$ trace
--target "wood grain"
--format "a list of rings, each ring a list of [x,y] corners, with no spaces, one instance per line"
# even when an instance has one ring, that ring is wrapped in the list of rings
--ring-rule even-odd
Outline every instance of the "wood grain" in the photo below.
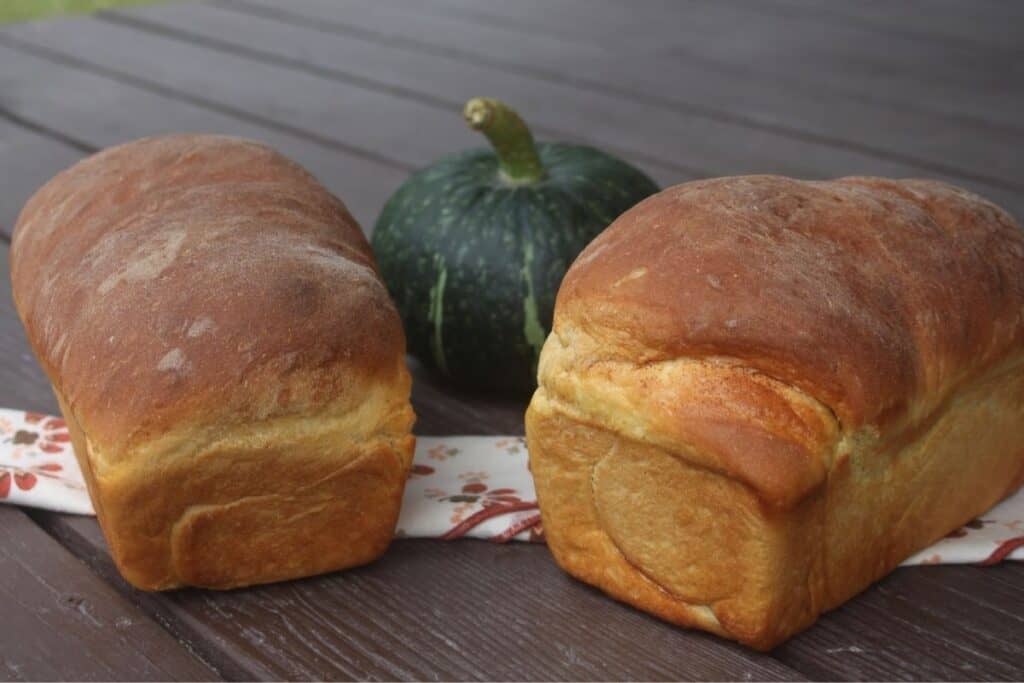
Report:
[[[0,407],[21,409],[56,414],[59,410],[48,381],[36,361],[30,349],[22,327],[13,306],[8,265],[8,245],[0,242],[0,350]]]
[[[603,30],[616,32],[609,39],[583,40],[549,33],[561,10],[565,23],[583,31],[633,9],[633,4],[607,13],[586,11],[586,0],[559,3],[541,13],[542,3],[476,3],[460,0],[460,10],[441,11],[436,3],[349,3],[350,13],[332,12],[330,1],[300,0],[284,8],[266,0],[221,0],[218,5],[345,36],[347,41],[370,40],[386,42],[395,49],[483,66],[585,92],[587,97],[610,93],[648,112],[668,110],[676,116],[675,137],[691,145],[688,159],[700,159],[705,153],[698,141],[701,127],[726,123],[762,133],[760,138],[747,131],[734,141],[725,136],[712,139],[716,144],[748,150],[749,163],[771,164],[779,158],[809,157],[803,169],[785,171],[793,175],[821,173],[814,145],[833,148],[832,168],[871,168],[871,173],[897,175],[907,170],[883,170],[883,164],[915,165],[930,175],[944,174],[967,181],[1019,188],[1019,161],[1005,148],[1006,136],[1024,137],[1017,115],[1006,119],[1014,130],[993,130],[994,118],[1020,111],[1024,98],[1015,103],[1004,88],[992,104],[989,116],[973,119],[926,107],[916,100],[887,105],[885,88],[866,96],[835,91],[844,70],[837,68],[825,84],[798,79],[799,70],[766,74],[750,68],[760,62],[754,58],[741,64],[710,62],[703,55],[690,60],[642,52],[645,42],[620,33],[629,30],[616,20]],[[480,13],[499,10],[528,16],[536,25],[480,24]],[[659,22],[686,32],[706,14],[701,3],[686,5],[677,22]],[[719,19],[723,27],[745,26],[751,31],[760,29],[760,15],[755,13],[746,21]],[[639,10],[631,16],[639,31],[648,31],[656,22]],[[718,174],[744,172],[741,166],[725,166],[720,162],[711,168]],[[756,44],[777,39],[766,26],[762,42],[748,34],[743,39]],[[998,78],[983,64],[974,75],[978,79]],[[713,42],[719,31],[712,25],[698,35]],[[791,37],[784,32],[785,39],[798,41],[802,33]],[[808,59],[801,68],[811,68],[815,62]],[[776,151],[784,143],[790,152]],[[829,35],[820,26],[815,33]]]
[[[273,125],[264,125],[176,97],[159,86],[142,87],[84,68],[82,62],[49,59],[4,45],[0,33],[0,63],[4,64],[2,99],[0,103],[0,144],[11,148],[0,162],[9,164],[10,172],[2,177],[11,179],[0,193],[0,226],[9,234],[18,210],[37,187],[86,152],[72,150],[3,119],[5,109],[18,117],[79,140],[95,149],[141,137],[170,132],[203,132],[222,133],[262,140],[305,166],[343,200],[363,227],[371,227],[386,197],[403,181],[413,165],[394,166],[348,153],[313,136],[297,134]],[[15,173],[15,164],[26,171]]]
[[[786,89],[798,84],[820,90],[823,100],[836,95],[864,100],[882,106],[950,115],[1020,129],[1019,111],[1024,95],[1012,85],[1021,65],[999,51],[966,49],[957,45],[926,43],[898,36],[881,34],[873,27],[858,26],[840,16],[780,11],[756,0],[745,3],[703,0],[682,4],[658,0],[620,5],[613,0],[562,0],[553,6],[540,0],[503,3],[498,0],[436,0],[429,2],[390,0],[364,18],[381,26],[409,24],[393,17],[398,11],[413,12],[419,19],[423,40],[453,40],[458,26],[498,54],[511,61],[582,73],[590,62],[574,59],[575,43],[604,45],[608,54],[601,64],[602,74],[614,55],[637,54],[621,61],[646,66],[655,77],[647,81],[657,87],[666,64],[651,57],[674,54],[679,65],[688,64],[728,79],[752,77]],[[965,0],[950,6],[963,25],[972,25],[979,4]],[[1016,9],[989,9],[990,22],[1002,16],[1007,29],[1019,37],[1024,29],[1011,18]],[[518,51],[505,50],[501,31],[517,31],[524,48]],[[320,12],[331,0],[300,0],[302,13]],[[549,43],[553,39],[575,41],[563,47],[562,57]],[[440,7],[447,7],[442,23],[433,20]],[[918,14],[928,13],[925,2],[916,4]],[[270,0],[229,0],[266,4]],[[492,30],[466,29],[473,24]]]
[[[468,130],[461,118],[462,101],[439,107],[437,102],[407,101],[385,88],[367,89],[366,84],[297,70],[284,65],[253,61],[250,54],[244,55],[213,51],[203,46],[146,32],[99,18],[73,22],[51,22],[31,25],[31,30],[0,30],[0,43],[76,68],[85,69],[132,86],[157,91],[238,118],[298,135],[406,170],[416,169],[454,150],[482,144],[479,136]],[[679,169],[643,159],[632,160],[663,182],[679,181]],[[224,68],[214,70],[201,68],[214,60]],[[264,87],[268,79],[279,85],[272,90]],[[318,93],[316,99],[300,96],[310,92]]]
[[[972,3],[970,21],[965,21],[963,2],[947,2],[931,0],[906,0],[896,3],[879,0],[863,0],[826,6],[814,0],[772,0],[765,4],[770,11],[806,13],[827,25],[836,21],[851,22],[881,34],[934,42],[944,45],[952,44],[984,52],[1002,52],[1009,56],[1024,54],[1024,29],[1019,21],[1024,18],[1018,4],[1002,2],[992,3],[978,2]],[[756,5],[760,0],[744,0],[745,6]],[[1015,12],[1017,21],[1012,20]]]
[[[19,509],[0,505],[0,624],[0,680],[219,680],[215,673],[192,655],[146,614],[130,603],[38,527]]]
[[[1022,28],[1012,18],[1021,16],[1017,6],[999,0],[969,3],[964,0],[904,0],[894,3],[883,0],[859,0],[832,5],[814,0],[730,0],[730,11],[755,21],[759,12],[785,17],[798,13],[797,19],[820,24],[820,31],[834,31],[836,23],[851,24],[869,29],[881,38],[889,36],[911,41],[918,40],[966,46],[982,52],[1015,54],[1021,51]],[[515,3],[503,3],[496,0],[431,0],[415,3],[404,0],[383,0],[410,6],[417,5],[424,11],[455,13],[485,23],[545,31],[555,35],[589,41],[619,38],[645,38],[633,49],[654,52],[687,35],[688,27],[660,19],[679,9],[672,0],[637,0],[626,5],[612,0],[584,0],[590,11],[585,17],[579,10],[585,5],[575,0],[562,0],[546,3],[541,0],[525,0]],[[965,21],[966,4],[970,4],[970,21]],[[687,8],[688,12],[700,12],[700,6]]]
[[[192,45],[160,35],[117,31],[132,28],[101,22],[76,24],[74,29],[55,21],[30,34],[22,32],[16,38],[69,55],[78,61],[142,78],[163,80],[182,92],[243,106],[246,111],[280,111],[275,121],[311,131],[331,131],[332,138],[390,160],[404,159],[418,167],[450,150],[479,143],[451,112],[425,102],[406,100],[399,106],[393,93],[363,90],[360,98],[351,97],[355,84],[278,64],[252,62],[253,48],[244,55],[220,51],[214,56],[205,55],[208,44]],[[969,178],[896,160],[878,158],[860,151],[818,141],[783,138],[773,132],[725,122],[647,108],[642,117],[604,114],[619,136],[632,135],[631,131],[651,130],[659,134],[650,139],[645,156],[660,148],[660,163],[685,163],[690,174],[702,169],[708,175],[766,172],[815,177],[857,173],[900,176],[928,174],[972,186],[1016,212],[1017,194],[990,185],[998,179],[980,185]],[[651,166],[646,157],[634,159],[664,184],[686,179],[679,171],[667,174]],[[301,104],[294,94],[301,89],[312,89],[319,78],[318,98]],[[201,70],[201,63],[215,59],[224,65],[224,70]],[[243,35],[240,39],[263,50],[264,38]],[[267,77],[283,85],[272,92],[260,87]],[[308,51],[311,40],[291,41],[297,50]],[[562,126],[586,131],[586,122],[570,121]],[[643,120],[643,126],[621,126],[623,120]],[[610,130],[593,134],[593,139],[611,139]],[[185,18],[194,31],[206,21]],[[180,5],[184,12],[202,11],[199,5]],[[408,135],[410,122],[415,120],[419,135]],[[345,127],[337,124],[341,112],[346,110]],[[340,42],[321,36],[320,44]],[[370,129],[359,122],[373,119]],[[221,36],[239,33],[220,30]],[[382,135],[365,135],[378,129]],[[462,98],[452,102],[455,110]],[[346,64],[344,58],[331,63]],[[364,17],[362,11],[350,15]]]
[[[0,180],[0,234],[8,236],[26,199],[58,170],[72,163],[82,156],[85,152],[38,131],[27,128],[8,116],[4,108],[7,103],[7,96],[5,92],[0,99],[0,162],[5,168]],[[0,54],[0,63],[5,61]]]
[[[177,591],[160,602],[164,618],[177,621],[204,641],[223,643],[222,655],[234,659],[238,667],[274,678],[311,678],[553,680],[774,678],[788,681],[801,676],[770,658],[708,636],[670,628],[646,615],[616,603],[561,574],[543,546],[520,544],[500,546],[478,541],[445,542],[408,540],[396,542],[382,560],[369,567],[312,579],[228,593]],[[103,544],[94,521],[48,514],[41,522],[80,554],[98,562],[95,569],[128,592],[103,555],[92,551]]]
[[[1024,633],[1024,619],[1019,612],[1019,587],[1024,580],[1024,564],[1008,562],[995,567],[945,566],[902,568],[821,620],[818,624],[776,649],[774,656],[812,678],[858,680],[890,679],[917,680],[924,678],[939,680],[987,679],[1010,680],[1020,677],[1019,661],[1024,654],[1024,639],[1012,635]]]

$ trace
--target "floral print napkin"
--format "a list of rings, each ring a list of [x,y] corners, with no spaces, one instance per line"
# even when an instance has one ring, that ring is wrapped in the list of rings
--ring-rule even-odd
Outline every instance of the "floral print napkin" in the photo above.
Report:
[[[501,542],[511,540],[542,541],[543,537],[532,478],[529,472],[525,440],[520,437],[492,437],[474,436],[428,437],[418,436],[411,476],[406,488],[397,531],[398,536],[417,537],[438,537],[447,540],[467,536]]]
[[[30,412],[0,409],[0,502],[4,502],[79,514],[94,514],[81,472],[73,454],[66,425],[63,419]]]
[[[543,542],[543,531],[528,463],[525,441],[520,437],[467,436],[419,437],[396,534],[400,537],[438,538],[446,541],[468,536],[502,543],[511,540]],[[94,513],[62,418],[0,408],[0,501],[78,514]],[[903,565],[975,563],[987,566],[1007,559],[1024,560],[1024,489],[983,515],[907,560]]]

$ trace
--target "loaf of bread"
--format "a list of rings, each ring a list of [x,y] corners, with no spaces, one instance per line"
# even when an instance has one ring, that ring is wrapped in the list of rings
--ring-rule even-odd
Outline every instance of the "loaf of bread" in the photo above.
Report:
[[[581,254],[560,286],[553,329],[540,357],[539,386],[526,416],[529,453],[548,544],[563,569],[617,598],[678,624],[700,628],[767,650],[884,576],[908,556],[990,508],[1021,485],[1024,470],[1024,236],[1008,214],[977,196],[940,182],[858,178],[815,183],[758,175],[693,182],[663,191],[625,213]]]
[[[369,245],[344,205],[295,164],[261,144],[219,136],[179,135],[140,140],[102,152],[57,175],[28,202],[18,221],[10,251],[14,299],[31,344],[55,390],[113,558],[124,577],[138,588],[157,590],[186,585],[226,588],[303,576],[365,563],[382,554],[392,537],[414,444],[404,337],[396,311],[380,281]]]

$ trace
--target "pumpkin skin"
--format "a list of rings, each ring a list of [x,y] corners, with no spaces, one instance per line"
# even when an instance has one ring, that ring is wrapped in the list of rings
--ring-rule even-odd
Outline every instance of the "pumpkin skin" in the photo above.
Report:
[[[410,177],[387,202],[373,232],[372,241],[382,275],[403,320],[411,354],[456,383],[471,388],[521,394],[535,389],[537,359],[551,325],[556,294],[567,268],[587,244],[623,212],[660,189],[645,174],[626,163],[588,146],[543,142],[534,146],[545,175],[540,180],[513,181],[503,172],[498,153],[488,148],[473,149],[448,156]]]

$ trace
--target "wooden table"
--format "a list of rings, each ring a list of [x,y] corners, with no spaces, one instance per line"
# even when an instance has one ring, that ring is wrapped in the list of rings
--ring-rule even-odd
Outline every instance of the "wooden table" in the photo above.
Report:
[[[205,4],[179,4],[4,27],[0,38],[0,270],[18,210],[33,190],[60,169],[102,146],[165,131],[212,131],[263,139],[313,170],[369,229],[384,200],[411,171],[445,153],[480,143],[461,123],[461,104],[472,95],[498,95],[522,109],[541,137],[590,141],[636,162],[664,184],[717,175],[772,172],[808,177],[868,174],[939,177],[975,189],[1024,218],[1024,4],[998,0],[818,3],[811,0],[669,2],[414,0],[222,0]],[[559,573],[543,546],[401,540],[373,566],[323,577],[228,593],[185,590],[153,596],[130,589],[116,574],[94,520],[0,506],[0,679],[208,679],[331,678],[700,679],[1019,678],[1024,657],[1024,564],[901,569],[767,656],[716,638],[674,628],[608,599]],[[522,404],[450,391],[418,370],[414,396],[420,433],[522,433]],[[28,349],[11,304],[6,274],[0,281],[0,405],[53,412],[58,408]]]

